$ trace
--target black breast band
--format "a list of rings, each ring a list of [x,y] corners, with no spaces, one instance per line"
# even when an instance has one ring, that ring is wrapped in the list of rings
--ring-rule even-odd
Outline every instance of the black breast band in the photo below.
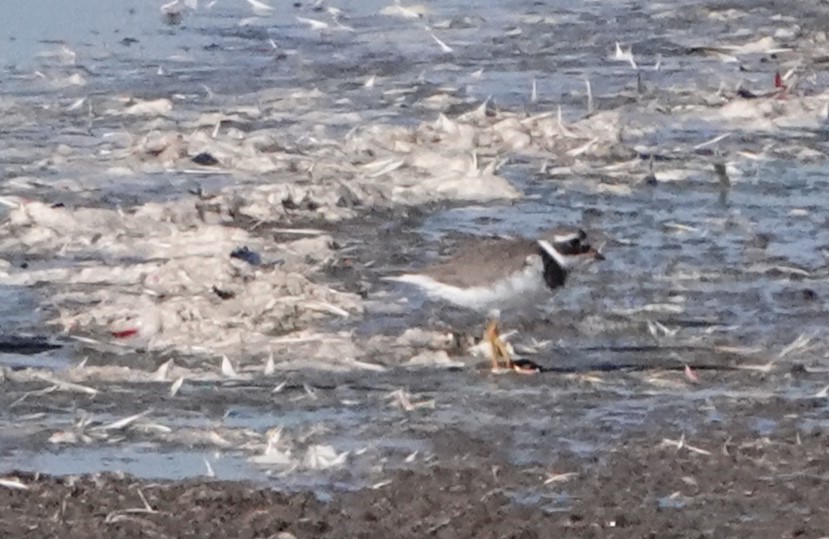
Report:
[[[538,253],[541,256],[543,264],[543,275],[546,285],[552,290],[556,289],[564,285],[567,277],[567,270],[560,265],[546,250],[539,246]]]

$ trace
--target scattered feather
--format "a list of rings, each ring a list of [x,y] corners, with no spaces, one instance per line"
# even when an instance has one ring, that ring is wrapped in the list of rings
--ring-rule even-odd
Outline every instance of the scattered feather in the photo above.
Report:
[[[348,452],[337,453],[335,449],[329,445],[313,445],[307,448],[302,464],[305,468],[313,470],[322,470],[334,467],[342,466],[346,461],[348,456]]]
[[[237,378],[238,375],[229,358],[225,355],[223,355],[221,366],[221,372],[225,377],[232,378]]]
[[[275,363],[272,351],[269,351],[269,355],[266,361],[264,366],[263,373],[266,376],[272,376],[275,372]]]
[[[253,12],[256,16],[263,17],[269,16],[274,11],[274,7],[271,6],[259,0],[247,0]]]
[[[185,379],[184,376],[181,376],[175,380],[171,385],[169,395],[170,393],[170,397],[174,397],[177,395],[183,384]]]
[[[628,62],[633,69],[637,70],[638,68],[633,56],[632,47],[628,48],[628,50],[623,50],[619,42],[615,42],[615,54],[614,56],[615,60],[620,61]]]
[[[695,383],[699,383],[700,381],[699,377],[695,372],[690,366],[686,364],[684,368],[684,372],[685,376],[690,382]]]
[[[0,478],[0,486],[7,488],[21,490],[27,490],[30,488],[19,479],[15,478]]]
[[[167,377],[172,366],[174,360],[170,359],[161,365],[159,367],[155,372],[153,378],[156,381],[161,382],[166,381]]]
[[[312,30],[328,30],[331,26],[327,23],[322,21],[298,16],[295,18],[300,22],[309,25]]]
[[[452,53],[453,49],[450,47],[444,42],[437,37],[434,33],[430,33],[430,34],[433,39],[444,53]]]

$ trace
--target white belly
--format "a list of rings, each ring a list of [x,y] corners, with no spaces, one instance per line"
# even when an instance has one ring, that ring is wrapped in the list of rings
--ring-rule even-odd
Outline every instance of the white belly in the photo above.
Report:
[[[401,282],[405,282],[416,285],[425,291],[430,297],[443,300],[458,306],[482,312],[497,310],[519,309],[538,304],[550,297],[550,291],[544,281],[541,268],[534,264],[529,264],[519,273],[512,274],[510,277],[497,282],[495,286],[483,287],[462,288],[438,282],[427,276],[412,274],[403,275],[394,279]]]

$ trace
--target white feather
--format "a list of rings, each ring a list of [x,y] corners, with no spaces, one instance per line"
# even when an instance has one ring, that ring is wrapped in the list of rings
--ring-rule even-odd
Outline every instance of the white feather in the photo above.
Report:
[[[553,235],[553,240],[557,243],[571,241],[580,237],[580,233],[577,231],[572,232],[565,234],[557,234]]]

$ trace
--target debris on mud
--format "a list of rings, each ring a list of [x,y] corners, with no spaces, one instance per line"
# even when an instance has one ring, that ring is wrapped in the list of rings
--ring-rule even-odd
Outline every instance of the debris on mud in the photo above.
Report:
[[[341,537],[504,537],[538,538],[570,535],[604,537],[687,537],[721,537],[727,535],[779,537],[819,536],[829,523],[823,502],[822,475],[827,466],[826,441],[819,435],[801,436],[791,430],[762,438],[747,430],[711,426],[695,434],[695,443],[706,445],[705,451],[689,443],[667,446],[646,437],[629,437],[603,458],[583,458],[565,453],[548,466],[517,466],[502,460],[480,441],[450,432],[442,436],[445,448],[455,455],[439,451],[436,463],[415,463],[358,489],[340,490],[327,486],[315,491],[276,491],[250,483],[193,479],[182,482],[149,481],[116,474],[62,477],[16,472],[5,474],[0,485],[0,502],[7,508],[0,522],[0,533],[6,536],[48,537],[139,536],[151,529],[156,537],[180,537],[184,532],[201,536],[328,538]],[[794,510],[800,518],[788,518]]]

